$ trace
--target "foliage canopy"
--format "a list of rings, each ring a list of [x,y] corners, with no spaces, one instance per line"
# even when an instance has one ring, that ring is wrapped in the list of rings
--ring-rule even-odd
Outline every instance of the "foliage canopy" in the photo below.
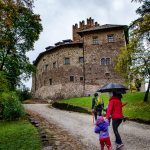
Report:
[[[11,87],[14,88],[20,83],[21,79],[25,80],[29,78],[34,70],[34,68],[32,64],[31,66],[29,59],[26,55],[26,52],[33,50],[34,44],[34,43],[37,39],[38,41],[39,35],[42,30],[41,20],[39,15],[34,14],[32,9],[33,5],[33,1],[27,0],[2,0],[4,1],[0,1],[0,34],[1,32],[0,41],[0,71],[4,71],[6,75],[8,80],[11,84]]]
[[[144,80],[144,79],[148,78],[149,79],[149,83],[150,85],[150,1],[148,0],[143,0],[139,2],[143,3],[142,4],[136,11],[136,13],[140,15],[140,17],[132,22],[129,28],[129,44],[125,47],[121,49],[121,52],[117,60],[116,66],[115,69],[128,79],[130,79],[129,82],[132,80],[135,75]],[[148,87],[147,91],[149,91],[150,86],[149,84]]]

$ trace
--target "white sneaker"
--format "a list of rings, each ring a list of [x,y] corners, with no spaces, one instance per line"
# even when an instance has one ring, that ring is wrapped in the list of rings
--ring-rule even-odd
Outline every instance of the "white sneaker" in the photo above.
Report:
[[[124,144],[117,144],[116,149],[118,149],[124,146]]]

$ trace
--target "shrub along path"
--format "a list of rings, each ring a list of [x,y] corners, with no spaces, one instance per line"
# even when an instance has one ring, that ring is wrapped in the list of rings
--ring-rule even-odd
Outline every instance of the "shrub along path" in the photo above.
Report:
[[[64,111],[53,108],[48,108],[48,104],[25,104],[25,108],[38,114],[42,117],[49,122],[54,124],[59,129],[57,130],[62,129],[69,133],[76,139],[84,145],[88,147],[88,150],[95,150],[99,149],[99,145],[98,136],[93,132],[94,126],[92,123],[92,117],[91,115],[79,113],[71,112]],[[149,150],[150,148],[150,126],[148,125],[141,124],[130,121],[127,121],[121,125],[119,129],[123,141],[125,145],[122,149],[123,150]],[[110,131],[111,139],[114,149],[114,135],[111,127],[110,126]],[[65,143],[69,142],[67,141],[61,141]],[[75,148],[71,150],[76,150]],[[64,150],[66,150],[65,147]]]

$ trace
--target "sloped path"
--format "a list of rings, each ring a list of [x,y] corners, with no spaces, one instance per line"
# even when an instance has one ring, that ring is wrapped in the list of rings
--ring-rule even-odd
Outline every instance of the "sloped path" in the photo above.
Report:
[[[99,145],[98,136],[93,132],[94,128],[94,126],[92,123],[92,117],[91,115],[73,112],[64,111],[53,108],[48,108],[48,104],[26,104],[24,105],[26,109],[34,112],[39,114],[42,117],[46,119],[46,120],[55,124],[62,129],[66,130],[67,131],[76,138],[82,142],[85,146],[89,147],[89,149],[87,150],[97,150],[99,149]],[[119,128],[122,139],[125,145],[122,149],[123,150],[150,150],[150,126],[148,125],[141,124],[130,121],[126,121],[126,122],[122,124]],[[114,141],[114,136],[111,126],[110,128],[110,134],[113,147],[113,149],[115,148]]]

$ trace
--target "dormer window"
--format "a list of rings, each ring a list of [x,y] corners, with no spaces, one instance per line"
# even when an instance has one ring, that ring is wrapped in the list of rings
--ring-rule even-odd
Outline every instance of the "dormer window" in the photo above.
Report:
[[[64,64],[66,65],[70,64],[70,58],[66,57],[65,59],[64,57]]]
[[[107,38],[108,42],[114,42],[114,35],[112,33],[111,35],[107,35]]]
[[[91,44],[95,45],[99,44],[99,41],[98,36],[94,36],[92,37],[93,39],[93,43]]]

